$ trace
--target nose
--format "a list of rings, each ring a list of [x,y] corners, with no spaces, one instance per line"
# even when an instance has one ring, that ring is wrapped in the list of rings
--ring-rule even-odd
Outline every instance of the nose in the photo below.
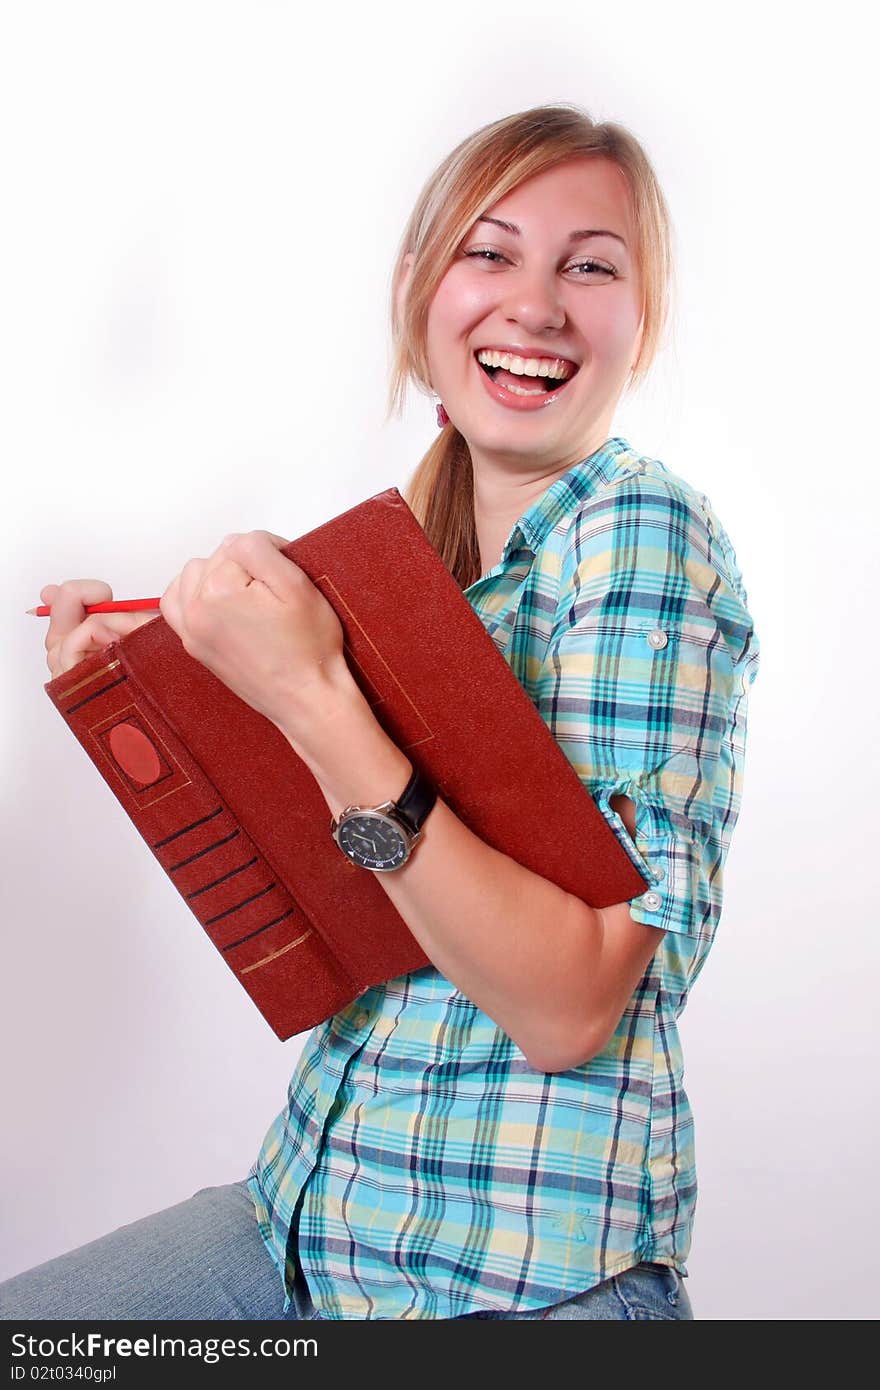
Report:
[[[504,279],[504,295],[501,307],[507,321],[521,324],[528,333],[536,335],[546,329],[560,329],[565,325],[566,315],[555,273],[545,271],[538,267],[511,272]]]

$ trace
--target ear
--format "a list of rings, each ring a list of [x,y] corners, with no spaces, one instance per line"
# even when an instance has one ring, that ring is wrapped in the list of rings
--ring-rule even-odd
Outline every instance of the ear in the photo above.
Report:
[[[395,293],[395,302],[398,321],[402,320],[403,312],[415,257],[413,252],[407,252],[403,261],[403,266]]]

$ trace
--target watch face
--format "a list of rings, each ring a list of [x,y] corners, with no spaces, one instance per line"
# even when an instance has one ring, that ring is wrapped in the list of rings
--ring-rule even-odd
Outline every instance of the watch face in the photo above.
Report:
[[[390,817],[375,813],[354,814],[344,819],[336,833],[337,842],[344,853],[356,863],[368,869],[389,870],[399,868],[407,859],[408,841],[402,830]]]

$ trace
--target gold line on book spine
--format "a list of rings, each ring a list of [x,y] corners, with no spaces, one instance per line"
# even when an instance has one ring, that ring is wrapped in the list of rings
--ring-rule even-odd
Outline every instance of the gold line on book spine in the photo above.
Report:
[[[239,974],[243,975],[263,966],[269,963],[304,941],[307,937],[311,935],[313,929],[310,928],[299,937],[266,957],[240,970]]]
[[[96,671],[78,683],[64,691],[63,698],[66,699],[84,687],[98,679],[110,671],[119,667],[121,663],[118,659]]]

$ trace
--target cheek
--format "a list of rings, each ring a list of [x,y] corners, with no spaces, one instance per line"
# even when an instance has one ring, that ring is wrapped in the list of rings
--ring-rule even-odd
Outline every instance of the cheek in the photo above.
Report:
[[[637,337],[641,310],[627,297],[609,295],[600,299],[596,298],[593,303],[586,335],[596,352],[612,361],[628,356],[631,352]]]
[[[436,290],[428,315],[428,334],[436,339],[467,336],[492,307],[492,287],[473,278],[457,275],[457,267],[453,267],[446,275]]]

